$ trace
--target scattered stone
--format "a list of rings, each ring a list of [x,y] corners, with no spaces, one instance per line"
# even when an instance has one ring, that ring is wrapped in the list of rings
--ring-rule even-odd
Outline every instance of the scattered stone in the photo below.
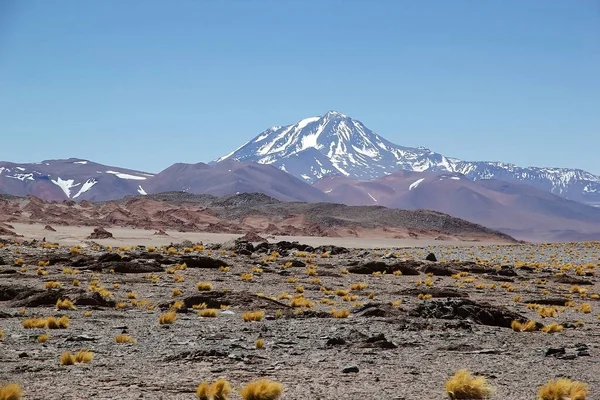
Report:
[[[17,299],[9,303],[9,307],[20,308],[24,307],[28,308],[44,306],[55,305],[58,299],[64,298],[64,294],[62,290],[46,290],[32,294],[26,297],[21,299]]]
[[[109,307],[111,308],[115,306],[115,301],[102,297],[99,293],[94,291],[95,292],[87,292],[83,293],[75,298],[74,304],[78,306],[86,306],[105,307]]]
[[[88,239],[95,239],[93,240],[100,239],[104,239],[113,238],[113,234],[101,227],[96,227],[93,231],[87,238]]]
[[[118,262],[104,263],[105,266],[113,269],[117,273],[146,273],[163,272],[164,269],[159,263],[151,261],[142,263],[121,261],[122,262]]]
[[[251,232],[248,232],[243,236],[238,239],[240,240],[252,243],[261,242],[267,242],[267,239],[264,238],[259,235],[255,232],[253,231],[249,231]]]
[[[422,263],[414,260],[406,260],[408,261],[403,261],[392,264],[386,264],[385,262],[377,261],[371,261],[355,266],[348,268],[349,273],[362,274],[372,274],[376,272],[391,274],[396,271],[400,271],[404,275],[408,275],[415,276],[420,274],[416,267]]]
[[[160,229],[159,230],[153,233],[153,235],[158,236],[169,236],[164,230]]]
[[[337,337],[331,337],[333,338],[329,338],[326,343],[327,346],[337,346],[346,344],[346,342],[343,338]]]
[[[44,230],[53,232],[57,232],[56,231],[52,226],[48,225],[47,224],[44,228]]]
[[[425,258],[425,260],[435,262],[437,262],[437,258],[436,258],[435,254],[430,252],[430,254],[429,252]]]
[[[205,256],[183,256],[180,263],[185,263],[188,268],[196,268],[217,269],[221,267],[225,267],[229,266],[227,263],[221,260]]]
[[[358,366],[353,365],[351,366],[347,366],[342,369],[342,372],[345,373],[358,373],[359,371],[359,370]]]
[[[477,324],[510,328],[513,320],[524,321],[528,320],[523,316],[513,312],[502,306],[494,306],[488,303],[477,303],[468,299],[451,299],[449,300],[437,300],[422,302],[408,313],[412,316],[426,318],[471,320]]]

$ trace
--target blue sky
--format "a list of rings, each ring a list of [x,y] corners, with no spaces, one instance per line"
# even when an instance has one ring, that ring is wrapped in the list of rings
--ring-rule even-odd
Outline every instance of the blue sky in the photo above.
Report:
[[[88,0],[56,1],[1,0],[0,9],[0,160],[26,162],[57,158],[80,157],[107,164],[157,172],[175,162],[206,162],[227,153],[272,125],[284,125],[334,109],[351,116],[394,143],[407,146],[424,146],[443,154],[469,160],[497,160],[526,165],[576,167],[600,174],[600,5],[599,1],[489,0],[484,1],[334,0],[154,1]]]

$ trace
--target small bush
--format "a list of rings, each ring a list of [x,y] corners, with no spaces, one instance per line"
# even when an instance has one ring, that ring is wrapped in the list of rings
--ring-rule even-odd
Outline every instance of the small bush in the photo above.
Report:
[[[137,342],[136,341],[132,336],[125,334],[118,334],[120,335],[116,335],[115,338],[116,343],[122,344],[129,343],[135,344]]]
[[[75,354],[75,362],[78,363],[90,363],[93,359],[94,355],[95,354],[91,352],[86,350],[81,350]]]
[[[36,340],[39,343],[44,343],[48,341],[49,339],[49,334],[45,333],[38,336]]]
[[[241,397],[245,400],[274,400],[278,399],[281,395],[283,391],[283,387],[280,383],[265,379],[261,379],[250,383],[243,387],[240,392]]]
[[[60,365],[74,365],[75,363],[75,358],[71,352],[65,352],[61,355],[60,360]]]
[[[264,311],[249,311],[251,312],[247,312],[242,315],[243,320],[247,322],[254,321],[260,321],[263,319],[265,314]]]
[[[563,331],[563,326],[553,322],[553,323],[550,324],[543,327],[542,330],[543,332],[548,333],[558,333]]]
[[[11,383],[4,386],[0,386],[0,400],[20,400],[23,395],[23,392],[19,384],[15,383]]]
[[[486,378],[481,376],[474,377],[467,369],[460,369],[453,376],[446,381],[445,386],[447,395],[452,399],[484,399],[492,394],[492,391],[487,382]]]
[[[538,330],[536,322],[531,320],[532,321],[527,321],[526,323],[522,323],[518,321],[514,320],[516,321],[512,321],[511,326],[512,329],[517,332],[532,332]]]
[[[588,387],[585,383],[564,378],[553,380],[540,388],[538,392],[538,400],[585,400],[589,391]]]
[[[209,291],[213,289],[213,287],[211,283],[209,282],[199,282],[196,286],[197,290],[200,291]]]
[[[197,314],[201,317],[206,318],[212,318],[217,317],[218,313],[216,309],[203,309]]]
[[[55,281],[49,281],[44,284],[44,287],[47,289],[58,289],[62,288],[62,286],[59,282]]]
[[[333,309],[331,312],[334,318],[346,318],[350,315],[350,311],[346,309],[339,310]]]
[[[177,318],[177,315],[175,311],[169,311],[159,317],[159,324],[161,325],[174,323]]]
[[[73,310],[76,308],[75,307],[72,301],[68,299],[58,299],[56,305],[57,309],[62,310]]]

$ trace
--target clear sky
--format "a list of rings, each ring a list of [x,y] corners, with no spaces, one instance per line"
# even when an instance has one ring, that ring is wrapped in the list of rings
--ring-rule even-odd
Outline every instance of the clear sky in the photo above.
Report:
[[[272,125],[286,125],[333,109],[347,114],[394,143],[407,146],[423,145],[442,154],[468,160],[496,160],[524,165],[578,167],[600,175],[600,2],[596,0],[451,0],[243,0],[143,1],[105,0],[0,0],[0,160],[22,162],[73,157],[90,159],[105,164],[157,172],[175,162],[207,162],[229,152]]]

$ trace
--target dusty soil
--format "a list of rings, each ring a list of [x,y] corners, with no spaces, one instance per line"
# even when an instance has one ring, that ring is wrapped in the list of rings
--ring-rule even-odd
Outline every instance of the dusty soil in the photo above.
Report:
[[[598,279],[600,244],[452,246],[430,246],[396,249],[313,248],[289,243],[254,245],[243,242],[228,242],[190,251],[194,243],[177,244],[173,250],[138,247],[109,249],[84,243],[79,250],[63,247],[48,249],[39,243],[5,244],[0,254],[0,326],[5,336],[0,342],[0,381],[21,383],[27,399],[193,399],[195,387],[202,381],[224,377],[237,389],[255,378],[270,378],[285,386],[283,399],[445,399],[443,382],[460,367],[487,377],[495,390],[494,399],[534,399],[538,387],[551,379],[564,375],[590,384],[590,399],[600,398],[600,380],[595,367],[600,361]],[[71,325],[66,329],[23,329],[25,318],[69,315]],[[562,323],[564,329],[561,333],[515,332],[508,326],[514,320]],[[89,349],[96,355],[90,364],[59,366],[62,352]],[[159,325],[158,320],[176,300],[184,301],[173,324]],[[554,317],[543,318],[527,303],[558,303]],[[304,298],[312,303],[311,308],[294,308],[284,294],[297,295],[302,285]],[[201,318],[192,306],[203,303],[218,310],[217,318]],[[257,322],[244,322],[243,312],[263,310],[266,318]],[[58,298],[74,300],[77,310],[56,310],[55,304]],[[361,281],[367,287],[350,291],[351,300],[335,293]],[[126,332],[138,341],[134,344],[116,344],[115,335]],[[351,311],[347,318],[332,318],[331,309]],[[197,291],[197,282],[212,282],[212,291]],[[59,281],[63,288],[45,289],[48,281]],[[261,335],[265,342],[264,349],[255,349],[255,340]],[[51,335],[45,344],[35,342],[42,332]],[[422,261],[432,251],[440,262]],[[47,275],[37,275],[39,261],[50,263],[41,269]],[[581,312],[581,304],[590,303],[591,313]],[[252,281],[243,281],[240,276],[252,273]],[[432,299],[419,299],[418,294],[432,294]],[[181,295],[173,296],[173,289],[180,289]],[[185,262],[187,269],[175,268]],[[273,250],[280,254],[268,258]],[[126,297],[134,291],[136,299]],[[236,391],[230,398],[240,399]]]

